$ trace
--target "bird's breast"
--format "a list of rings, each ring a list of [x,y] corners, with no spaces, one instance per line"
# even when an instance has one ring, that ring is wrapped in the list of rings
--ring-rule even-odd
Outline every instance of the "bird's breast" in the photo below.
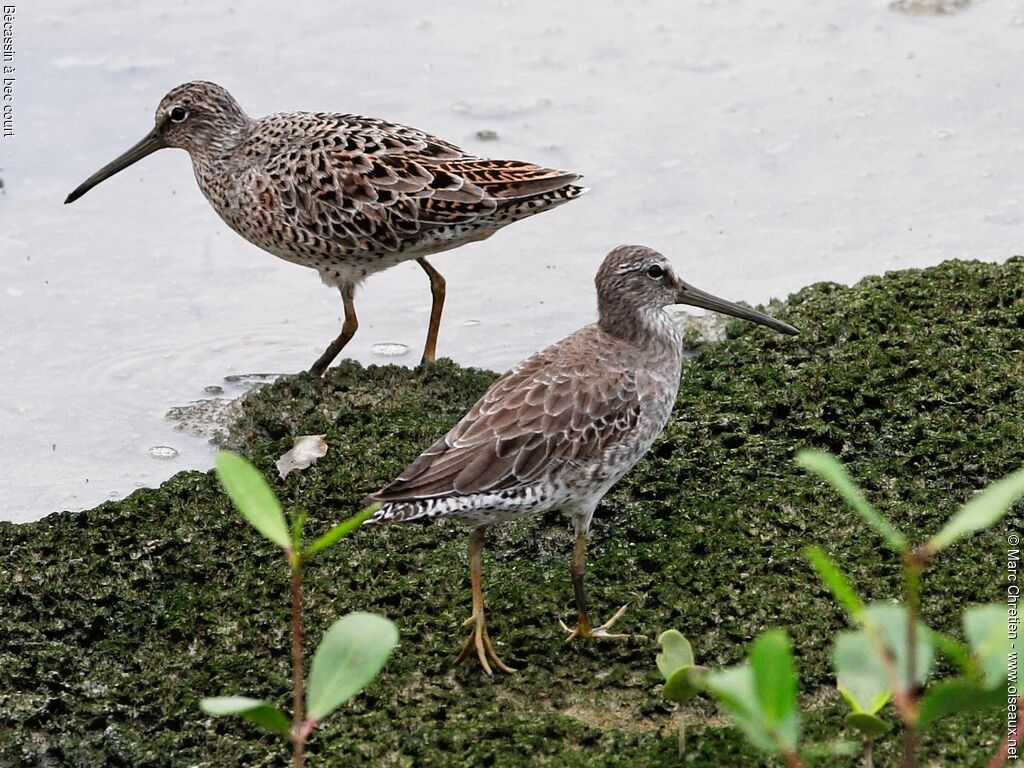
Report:
[[[280,190],[266,181],[261,174],[244,170],[226,171],[194,164],[195,175],[200,189],[212,207],[226,224],[245,239],[263,250],[288,261],[320,270],[322,275],[326,269],[339,278],[343,272],[346,280],[336,280],[332,282],[356,282],[365,276],[345,249],[312,228],[301,225],[294,209],[289,211],[289,201],[283,199]]]

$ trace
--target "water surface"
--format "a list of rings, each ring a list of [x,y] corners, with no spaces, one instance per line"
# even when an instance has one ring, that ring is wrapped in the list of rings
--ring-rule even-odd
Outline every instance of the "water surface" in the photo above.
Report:
[[[1024,3],[979,2],[946,14],[896,12],[884,0],[764,3],[725,0],[632,2],[312,3],[183,4],[166,10],[129,2],[54,0],[19,8],[15,139],[0,143],[0,473],[0,519],[28,520],[59,509],[82,509],[212,460],[205,441],[178,430],[165,414],[221,388],[229,398],[254,374],[293,372],[307,367],[341,328],[341,300],[309,270],[277,260],[226,229],[198,192],[184,152],[164,150],[106,182],[71,207],[60,204],[71,188],[148,132],[159,97],[180,81],[209,78],[227,86],[251,115],[299,109],[357,112],[417,125],[484,155],[517,158],[582,172],[593,192],[577,202],[510,227],[489,240],[435,257],[449,287],[439,352],[462,363],[501,369],[593,318],[592,275],[607,249],[636,241],[663,250],[692,284],[734,299],[759,303],[819,280],[853,281],[867,274],[961,258],[999,260],[1021,251],[1024,150]],[[414,263],[371,278],[356,299],[362,326],[345,353],[363,362],[417,362],[431,302],[426,277]]]

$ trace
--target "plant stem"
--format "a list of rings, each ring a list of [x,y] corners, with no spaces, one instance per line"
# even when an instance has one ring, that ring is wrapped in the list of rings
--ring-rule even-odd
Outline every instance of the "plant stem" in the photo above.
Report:
[[[869,738],[864,738],[864,768],[874,768],[873,757],[873,740]]]
[[[677,704],[676,715],[678,730],[678,757],[683,757],[685,753],[685,738],[686,734],[685,711],[682,704]]]
[[[903,734],[903,756],[901,765],[905,768],[916,768],[917,738],[916,727],[911,725],[907,724]]]
[[[905,726],[903,738],[903,768],[914,768],[917,764],[917,703],[920,696],[916,677],[918,649],[918,625],[920,617],[921,578],[926,562],[926,553],[909,548],[904,551],[905,596],[907,607],[907,654],[906,685],[909,699],[903,719]]]
[[[302,561],[301,555],[289,553],[292,581],[291,589],[292,605],[292,666],[293,688],[293,724],[291,737],[293,744],[293,768],[304,768],[304,743],[307,735],[303,727],[304,715],[303,687],[302,649],[301,598],[301,583]]]
[[[796,752],[792,750],[786,750],[782,752],[782,756],[785,761],[787,768],[805,768],[804,763]]]

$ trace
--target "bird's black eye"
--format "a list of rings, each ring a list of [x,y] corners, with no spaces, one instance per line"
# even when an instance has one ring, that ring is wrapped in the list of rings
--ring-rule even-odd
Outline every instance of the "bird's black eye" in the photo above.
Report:
[[[665,275],[665,270],[659,265],[651,265],[647,271],[647,275],[653,279],[658,279]]]
[[[184,108],[180,106],[176,106],[170,110],[169,116],[170,120],[177,123],[183,122],[188,117],[188,111]]]

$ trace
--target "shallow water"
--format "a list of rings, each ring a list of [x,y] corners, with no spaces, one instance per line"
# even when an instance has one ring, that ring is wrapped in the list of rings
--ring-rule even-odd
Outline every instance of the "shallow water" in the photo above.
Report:
[[[0,140],[0,436],[0,519],[28,520],[59,509],[81,509],[212,461],[206,441],[176,429],[167,411],[210,396],[207,387],[222,387],[227,398],[242,390],[248,374],[290,372],[306,368],[340,329],[341,301],[313,273],[263,253],[226,229],[199,194],[184,152],[160,151],[64,208],[66,192],[148,132],[159,97],[179,82],[203,77],[226,85],[251,115],[301,109],[357,112],[414,124],[485,155],[518,158],[582,172],[593,191],[581,200],[434,259],[450,286],[438,352],[464,363],[500,369],[593,318],[592,276],[604,253],[619,242],[643,242],[668,254],[689,282],[730,298],[759,303],[819,280],[853,281],[866,274],[960,258],[1000,260],[1022,250],[1024,113],[1018,75],[1024,68],[1024,2],[979,2],[950,14],[902,13],[876,1],[574,3],[345,4],[251,3],[217,11],[212,2],[159,11],[130,3],[53,1],[20,11],[16,23],[15,139]],[[346,353],[366,363],[417,362],[431,302],[426,277],[407,263],[370,279],[356,299],[362,327]]]

